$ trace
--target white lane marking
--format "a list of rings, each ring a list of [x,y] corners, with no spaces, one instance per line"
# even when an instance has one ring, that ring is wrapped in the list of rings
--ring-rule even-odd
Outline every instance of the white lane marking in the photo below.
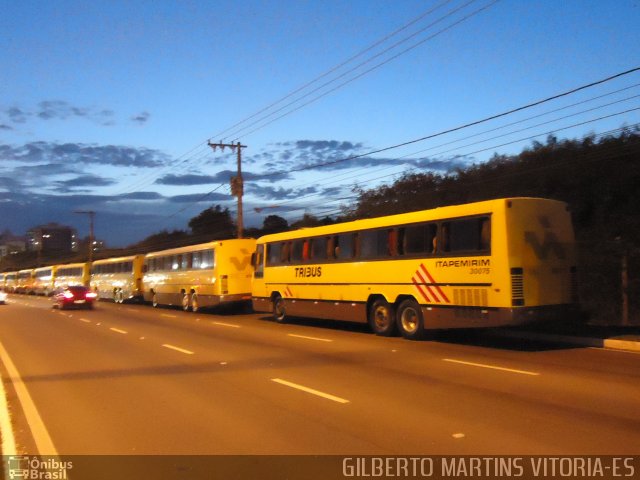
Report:
[[[215,325],[222,326],[230,327],[235,328],[241,328],[241,326],[239,325],[221,322],[215,321],[210,322]]]
[[[277,378],[273,378],[271,381],[299,390],[333,401],[338,403],[345,404],[350,402],[349,400],[339,397],[323,392],[301,385]]]
[[[86,323],[91,323],[91,321],[87,319],[83,318],[79,318],[80,321]]]
[[[454,363],[484,368],[492,369],[496,370],[533,376],[539,376],[541,373],[536,372],[514,369],[484,364],[469,362],[458,360],[445,358],[443,361]]]
[[[124,334],[128,334],[128,332],[127,331],[112,327],[112,328],[109,329],[117,333]]]
[[[326,342],[333,342],[333,340],[331,339],[322,338],[316,337],[306,336],[294,334],[287,334],[288,336],[298,338],[304,339],[311,340]]]
[[[177,318],[177,315],[167,314],[160,314],[160,316],[168,318]]]
[[[640,354],[640,351],[624,350],[613,348],[593,347],[586,347],[589,349],[599,350],[602,351],[615,352],[631,354]]]
[[[44,455],[57,456],[58,454],[45,425],[25,384],[3,345],[0,342],[0,358],[4,364],[13,384],[15,390],[32,433],[39,454]],[[4,456],[10,453],[3,450]]]
[[[456,433],[451,435],[453,436],[451,437],[458,439],[464,438],[465,436],[465,434],[463,433]]]
[[[0,381],[0,434],[2,438],[1,448],[2,448],[3,455],[17,455],[17,452],[15,444],[15,439],[13,429],[11,422],[9,409],[6,394],[4,387],[4,381]],[[9,478],[7,475],[5,478]]]
[[[169,344],[162,344],[163,347],[189,355],[193,355],[195,353],[192,351],[188,350]]]

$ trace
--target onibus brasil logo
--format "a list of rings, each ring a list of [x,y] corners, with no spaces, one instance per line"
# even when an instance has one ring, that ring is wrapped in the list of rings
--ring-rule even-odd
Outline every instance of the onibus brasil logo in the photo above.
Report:
[[[72,462],[68,461],[62,461],[57,458],[44,458],[33,456],[8,456],[7,467],[10,479],[59,480],[65,480],[69,479],[67,471],[73,468]]]

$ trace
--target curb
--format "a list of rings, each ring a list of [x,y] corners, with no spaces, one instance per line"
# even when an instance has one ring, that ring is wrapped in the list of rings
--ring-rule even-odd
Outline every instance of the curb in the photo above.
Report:
[[[600,338],[584,337],[569,335],[547,334],[543,333],[520,331],[506,331],[495,331],[497,335],[509,338],[525,338],[525,339],[577,345],[581,346],[637,352],[640,352],[640,341],[623,340],[611,338],[604,339]]]

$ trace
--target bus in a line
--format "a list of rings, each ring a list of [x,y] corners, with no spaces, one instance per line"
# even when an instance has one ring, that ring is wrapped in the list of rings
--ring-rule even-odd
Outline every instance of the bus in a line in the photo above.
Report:
[[[38,295],[50,296],[54,290],[54,285],[57,266],[49,266],[47,267],[41,267],[34,270],[33,292]]]
[[[104,259],[94,261],[91,270],[91,279],[90,288],[97,294],[99,299],[103,299],[112,300],[116,303],[122,303],[127,300],[133,300],[142,299],[142,272],[144,261],[144,254],[130,256]]]
[[[143,289],[144,301],[151,302],[154,307],[160,305],[179,305],[185,310],[197,311],[201,308],[244,301],[250,302],[252,273],[251,256],[255,249],[255,239],[229,239],[150,253],[146,254],[144,262]]]
[[[27,294],[33,294],[33,288],[34,282],[33,277],[34,269],[24,269],[17,272],[15,291],[16,293]]]
[[[569,209],[564,202],[534,198],[505,198],[311,228],[263,236],[257,242],[252,297],[253,309],[259,312],[272,312],[275,320],[281,322],[294,316],[363,322],[367,322],[377,335],[390,335],[398,330],[406,339],[420,338],[426,329],[486,327],[517,324],[550,318],[572,311],[577,301],[574,238]]]
[[[18,271],[11,271],[13,272],[8,272],[4,274],[4,291],[8,293],[14,293],[17,285],[17,281]]]
[[[84,262],[80,263],[76,263],[60,265],[57,266],[54,284],[54,290],[60,290],[70,286],[88,286],[90,279],[90,268],[91,264],[88,262]]]

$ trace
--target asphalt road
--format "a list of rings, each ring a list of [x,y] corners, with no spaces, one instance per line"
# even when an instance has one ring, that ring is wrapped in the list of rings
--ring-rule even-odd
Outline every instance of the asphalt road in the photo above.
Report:
[[[134,305],[99,304],[94,311],[59,311],[45,298],[12,296],[9,304],[0,306],[0,340],[28,391],[57,452],[64,455],[111,454],[199,454],[476,455],[640,455],[640,354],[491,338],[471,332],[450,332],[419,342],[377,337],[361,326],[308,320],[284,325],[276,324],[259,314],[216,315]],[[22,412],[17,395],[5,379],[19,445],[26,450],[34,449],[32,412]]]

